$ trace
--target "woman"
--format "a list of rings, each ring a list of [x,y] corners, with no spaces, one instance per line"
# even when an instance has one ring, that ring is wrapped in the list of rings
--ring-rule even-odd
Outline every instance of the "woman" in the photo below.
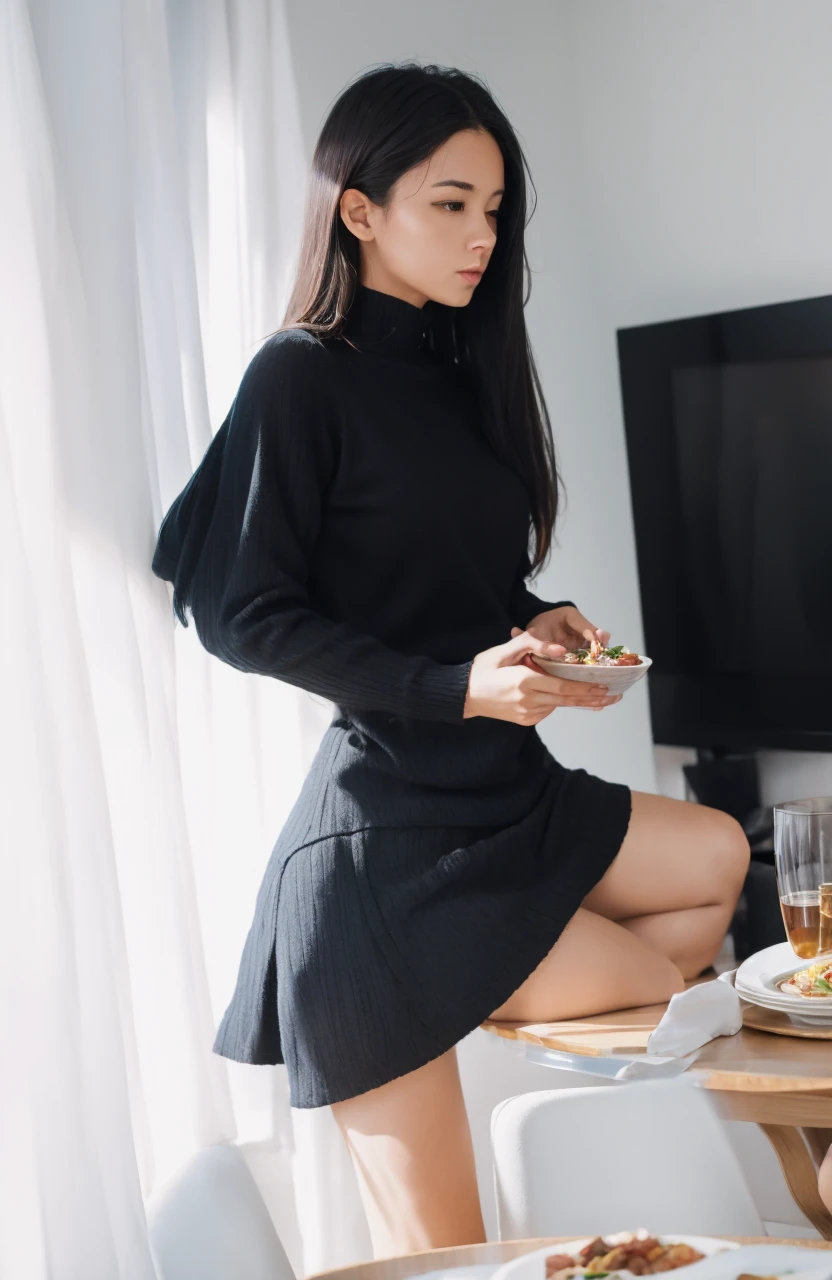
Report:
[[[509,123],[481,82],[458,71],[407,64],[376,69],[346,88],[324,125],[314,156],[300,265],[285,323],[252,358],[226,421],[161,527],[153,571],[174,583],[175,612],[184,624],[189,607],[204,647],[240,670],[270,675],[332,700],[334,715],[267,866],[232,999],[216,1035],[215,1052],[245,1063],[286,1063],[293,1107],[332,1106],[355,1165],[377,1255],[485,1239],[454,1045],[486,1018],[555,1019],[664,1000],[712,962],[731,918],[749,856],[740,825],[721,812],[639,792],[556,762],[535,729],[556,708],[602,710],[619,699],[600,688],[548,675],[533,659],[608,636],[568,601],[544,602],[524,582],[550,548],[559,495],[551,431],[524,325],[525,160]]]

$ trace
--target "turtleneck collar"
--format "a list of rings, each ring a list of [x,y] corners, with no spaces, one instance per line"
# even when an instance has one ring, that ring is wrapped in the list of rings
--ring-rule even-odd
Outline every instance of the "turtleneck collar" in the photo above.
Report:
[[[431,325],[435,305],[429,299],[422,308],[395,296],[376,290],[357,282],[352,302],[344,318],[342,333],[360,344],[363,350],[373,353],[412,354],[428,348],[427,335]]]

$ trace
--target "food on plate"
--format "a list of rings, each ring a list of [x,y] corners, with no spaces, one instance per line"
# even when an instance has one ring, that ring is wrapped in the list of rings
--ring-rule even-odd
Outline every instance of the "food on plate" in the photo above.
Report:
[[[740,1273],[737,1278],[737,1280],[780,1280],[780,1277],[773,1275],[769,1275],[763,1276],[752,1273]]]
[[[566,663],[573,664],[608,666],[628,666],[643,665],[640,656],[621,645],[609,647],[602,647],[598,641],[593,640],[588,648],[580,648],[567,652],[559,661]]]
[[[546,1280],[569,1280],[573,1277],[602,1277],[612,1272],[625,1270],[638,1275],[650,1275],[675,1269],[703,1259],[704,1255],[689,1245],[680,1243],[662,1244],[657,1237],[634,1234],[629,1240],[613,1244],[600,1237],[595,1238],[575,1256],[564,1253],[554,1253],[546,1257]]]
[[[788,979],[779,984],[780,990],[788,994],[809,997],[827,997],[832,996],[832,958],[812,965],[795,973]]]

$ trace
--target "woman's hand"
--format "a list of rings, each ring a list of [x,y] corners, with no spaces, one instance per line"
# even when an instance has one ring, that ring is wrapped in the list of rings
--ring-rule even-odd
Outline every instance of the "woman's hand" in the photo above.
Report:
[[[566,651],[562,644],[549,642],[515,628],[516,633],[511,640],[483,651],[476,655],[471,667],[463,717],[483,716],[500,719],[523,725],[535,725],[558,707],[579,707],[598,710],[619,701],[622,695],[609,695],[607,686],[581,682],[548,674],[534,663],[533,654],[557,659]],[[549,611],[577,614],[573,609]]]
[[[531,634],[540,639],[562,645],[567,649],[575,649],[579,647],[587,647],[592,640],[596,640],[605,648],[608,644],[611,632],[597,628],[573,606],[562,606],[556,609],[547,610],[536,615],[528,622],[526,630]],[[519,627],[513,627],[511,631],[512,637],[523,633]]]

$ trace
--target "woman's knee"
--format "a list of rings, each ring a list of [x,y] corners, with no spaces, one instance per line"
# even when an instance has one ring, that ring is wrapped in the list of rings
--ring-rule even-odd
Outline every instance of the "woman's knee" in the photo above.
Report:
[[[584,900],[583,906],[614,921],[708,905],[720,905],[738,896],[748,867],[749,845],[741,825],[726,812],[708,806],[634,791],[631,823],[617,857]]]
[[[709,837],[707,843],[708,875],[713,887],[713,891],[720,901],[735,903],[743,886],[750,862],[750,848],[748,839],[741,825],[735,818],[721,810],[709,809]]]

